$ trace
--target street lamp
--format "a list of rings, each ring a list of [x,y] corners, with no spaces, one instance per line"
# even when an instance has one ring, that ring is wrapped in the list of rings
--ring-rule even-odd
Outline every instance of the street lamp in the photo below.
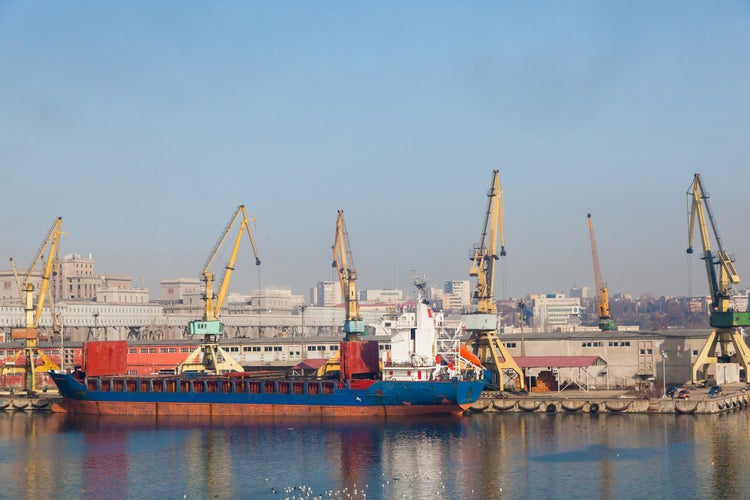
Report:
[[[302,351],[301,358],[304,360],[306,356],[305,347],[304,336],[305,338],[304,329],[304,314],[307,307],[305,304],[299,306],[299,307],[301,314],[301,335],[302,339],[301,346]]]

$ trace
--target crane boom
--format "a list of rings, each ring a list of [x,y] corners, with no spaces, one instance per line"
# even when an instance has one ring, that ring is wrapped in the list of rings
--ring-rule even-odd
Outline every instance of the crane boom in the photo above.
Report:
[[[502,189],[500,183],[498,170],[494,170],[491,187],[487,195],[489,197],[480,243],[475,245],[471,259],[472,263],[469,273],[470,277],[478,278],[474,296],[477,301],[477,310],[481,313],[496,313],[497,309],[494,300],[494,283],[495,263],[499,258],[497,251],[497,241],[499,236],[501,243],[500,256],[505,256],[504,233],[502,211]]]
[[[703,255],[711,296],[711,323],[713,327],[715,321],[725,322],[719,318],[726,317],[731,308],[730,285],[739,283],[740,279],[734,267],[733,260],[729,254],[723,249],[716,222],[713,216],[708,199],[709,195],[705,191],[699,174],[695,174],[694,180],[688,193],[692,201],[691,205],[688,235],[688,255],[693,253],[692,243],[696,222],[700,231]],[[712,250],[710,238],[704,212],[704,205],[718,249],[715,256]]]
[[[356,287],[356,275],[348,235],[344,221],[343,210],[338,210],[334,242],[332,246],[333,256],[332,267],[336,268],[345,303],[345,314],[344,331],[346,340],[357,340],[359,336],[364,334],[365,328],[359,310]]]
[[[708,365],[723,362],[735,362],[740,364],[746,373],[750,373],[750,350],[742,337],[741,328],[750,326],[750,312],[734,310],[731,297],[731,285],[739,283],[740,279],[734,267],[733,258],[723,248],[717,225],[708,201],[709,196],[704,188],[700,175],[696,173],[687,194],[690,207],[687,254],[693,254],[692,242],[696,225],[699,229],[703,251],[703,256],[711,300],[711,307],[709,321],[712,330],[706,342],[697,357],[692,370],[692,379],[694,383],[706,379]],[[715,254],[712,249],[706,214],[718,249]]]
[[[599,320],[599,327],[601,331],[608,331],[616,329],[615,323],[610,317],[608,293],[608,289],[603,283],[601,276],[598,253],[594,233],[593,223],[590,212],[587,215],[592,255],[597,301],[597,305]]]
[[[462,316],[462,320],[471,337],[468,343],[470,349],[492,375],[492,383],[503,389],[505,385],[505,375],[510,374],[518,388],[525,389],[525,381],[522,371],[505,346],[497,336],[497,306],[494,299],[495,263],[502,256],[506,255],[504,236],[502,192],[498,170],[493,170],[493,174],[490,189],[487,194],[488,203],[484,218],[484,224],[479,244],[475,245],[470,256],[471,263],[468,276],[477,278],[477,283],[472,296],[476,302],[476,311]],[[497,246],[500,239],[500,251],[498,256]]]

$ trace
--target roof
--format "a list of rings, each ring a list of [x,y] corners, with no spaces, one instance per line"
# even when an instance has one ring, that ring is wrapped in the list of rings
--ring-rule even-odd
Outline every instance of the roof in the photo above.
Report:
[[[307,370],[315,369],[316,370],[326,363],[326,359],[318,358],[313,358],[311,359],[307,359],[299,363],[292,368],[298,370],[302,369]]]
[[[604,366],[608,364],[599,356],[514,356],[513,358],[520,368],[540,368],[544,367],[551,368],[586,367],[597,365]]]

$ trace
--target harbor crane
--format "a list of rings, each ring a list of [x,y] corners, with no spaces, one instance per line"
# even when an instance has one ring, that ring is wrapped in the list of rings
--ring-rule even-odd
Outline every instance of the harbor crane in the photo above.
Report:
[[[224,335],[224,325],[219,319],[221,308],[224,302],[238,253],[243,233],[247,233],[254,254],[256,266],[260,263],[249,221],[255,222],[255,218],[249,218],[244,205],[239,205],[216,244],[206,262],[201,276],[205,284],[204,297],[204,312],[202,320],[194,320],[189,323],[189,334],[203,337],[200,346],[187,357],[177,368],[177,373],[194,372],[213,372],[219,374],[244,371],[243,367],[222,349],[218,342],[218,338]],[[216,257],[238,221],[239,226],[229,260],[226,266],[222,277],[218,294],[213,292],[214,277],[211,270]]]
[[[358,341],[365,333],[365,324],[360,315],[356,287],[356,281],[357,277],[343,214],[343,210],[338,210],[334,240],[332,247],[333,257],[332,266],[336,271],[344,299],[345,311],[344,330],[344,341]],[[341,375],[341,351],[339,350],[327,360],[317,371],[317,378],[332,378]]]
[[[336,269],[345,303],[345,319],[344,324],[345,340],[358,340],[365,332],[365,325],[360,315],[356,287],[356,274],[343,214],[343,210],[338,210],[334,243],[332,247],[333,255],[332,267]]]
[[[744,369],[746,377],[750,375],[750,351],[742,337],[742,328],[750,326],[750,312],[734,310],[731,295],[731,285],[741,283],[734,266],[734,258],[724,250],[715,220],[709,204],[709,196],[704,187],[700,175],[696,173],[687,194],[690,207],[687,254],[693,254],[692,242],[695,226],[698,225],[703,251],[702,259],[705,264],[711,300],[709,322],[712,329],[692,368],[692,382],[696,383],[706,381],[708,365],[712,364],[732,362],[737,363]],[[717,249],[715,253],[712,249],[708,227],[706,223],[706,214],[712,230]]]
[[[591,246],[596,291],[597,307],[599,319],[599,327],[601,331],[609,331],[616,330],[615,322],[610,317],[608,292],[608,288],[604,285],[601,276],[599,261],[592,220],[590,212],[587,215]]]
[[[58,251],[61,232],[62,218],[58,217],[53,223],[23,279],[19,281],[13,258],[11,262],[25,311],[24,327],[11,329],[11,336],[13,340],[23,340],[24,348],[15,354],[8,366],[3,367],[2,374],[21,372],[15,364],[23,354],[24,364],[22,370],[24,378],[24,390],[29,394],[34,394],[37,390],[37,374],[60,369],[57,365],[38,348],[39,336],[39,323],[44,307],[46,297],[48,293],[50,280],[58,261]],[[35,286],[32,278],[36,271],[37,267],[41,262],[43,264],[41,272],[41,284],[34,305],[34,298]],[[48,249],[48,255],[45,261],[44,254]],[[37,366],[37,360],[42,362]]]
[[[489,370],[492,375],[492,384],[504,389],[506,374],[515,379],[520,389],[525,389],[524,375],[518,365],[497,335],[497,306],[494,300],[494,286],[495,264],[499,258],[506,255],[504,243],[503,210],[502,190],[498,170],[494,170],[490,189],[487,195],[488,201],[480,243],[475,246],[470,256],[471,264],[469,272],[470,277],[476,278],[477,282],[473,295],[476,302],[476,311],[463,315],[462,321],[471,336],[468,342],[469,349],[481,362],[485,369]],[[498,238],[500,242],[500,248],[498,253]]]

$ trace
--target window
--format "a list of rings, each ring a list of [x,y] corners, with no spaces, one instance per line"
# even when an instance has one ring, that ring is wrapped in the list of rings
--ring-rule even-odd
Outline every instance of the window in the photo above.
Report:
[[[516,348],[517,346],[518,345],[514,342],[506,342],[504,343],[507,349],[508,348]]]
[[[619,345],[619,343],[617,342],[613,342],[611,341],[608,343],[608,347],[615,347]]]
[[[131,349],[128,349],[128,353],[131,354],[135,354],[137,353],[137,349],[133,348],[129,348]]]
[[[141,348],[140,351],[141,354],[145,354],[148,353],[148,348]]]
[[[190,353],[191,351],[191,349],[187,347],[181,347],[180,350],[181,353]]]
[[[630,341],[622,341],[620,345],[624,347],[629,347],[630,345]]]
[[[265,351],[263,352],[272,352],[272,350],[273,350],[271,346],[264,346],[263,350]]]

